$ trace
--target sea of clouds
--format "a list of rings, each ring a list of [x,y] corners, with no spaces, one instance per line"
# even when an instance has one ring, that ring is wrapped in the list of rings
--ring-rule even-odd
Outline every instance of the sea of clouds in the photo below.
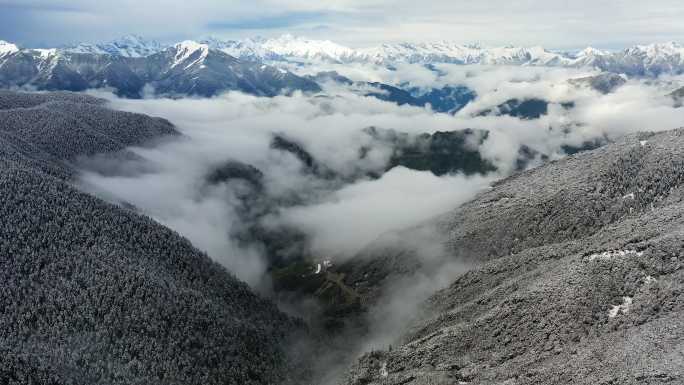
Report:
[[[622,135],[643,130],[669,130],[683,125],[684,111],[668,94],[683,82],[678,76],[648,81],[632,79],[612,93],[604,94],[590,88],[570,84],[568,80],[597,74],[586,70],[528,67],[438,65],[434,70],[411,64],[392,69],[372,66],[327,64],[290,68],[304,75],[331,69],[356,81],[378,81],[390,84],[426,88],[460,84],[477,92],[477,98],[454,115],[379,100],[339,84],[323,84],[324,92],[315,95],[295,94],[266,98],[230,92],[211,98],[125,100],[103,92],[93,92],[109,100],[113,108],[167,118],[183,134],[182,138],[130,149],[141,158],[112,168],[117,172],[103,172],[84,168],[79,186],[110,201],[128,204],[175,230],[243,280],[263,291],[270,263],[262,244],[236,239],[235,234],[247,232],[256,224],[267,229],[286,227],[305,235],[309,255],[341,262],[351,259],[371,243],[393,238],[392,234],[448,212],[477,195],[495,181],[516,171],[522,145],[538,154],[526,167],[566,156],[563,146],[579,146],[591,140],[610,141]],[[466,267],[445,255],[435,234],[422,234],[410,240],[414,249],[422,251],[431,268],[397,284],[369,315],[370,337],[350,344],[342,358],[332,351],[326,362],[344,363],[359,352],[390,343],[411,320],[418,305],[436,290],[449,284]],[[369,127],[391,129],[411,135],[469,129],[487,130],[488,134],[477,150],[498,168],[488,175],[436,174],[399,167],[386,170],[394,149],[363,131]],[[263,190],[256,192],[237,182],[207,183],[207,175],[230,160],[250,165],[263,172]],[[535,120],[481,113],[512,99],[524,100],[532,98],[550,101],[548,113]],[[314,175],[294,154],[272,148],[274,135],[281,135],[298,144],[336,177]],[[326,377],[333,381],[344,365],[328,370]],[[258,199],[245,199],[245,194],[258,194]],[[245,216],[245,210],[262,214]],[[573,108],[562,107],[571,101]]]

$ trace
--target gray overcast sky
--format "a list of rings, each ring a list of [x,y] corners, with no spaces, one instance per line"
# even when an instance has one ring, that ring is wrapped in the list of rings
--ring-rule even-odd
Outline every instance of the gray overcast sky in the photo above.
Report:
[[[53,46],[79,41],[102,41],[133,33],[166,42],[212,35],[228,38],[239,38],[253,36],[276,36],[284,33],[331,40],[354,47],[368,46],[381,42],[450,40],[463,43],[477,42],[487,45],[541,45],[549,48],[568,49],[591,45],[601,48],[619,48],[638,43],[670,41],[684,41],[684,0],[572,0],[498,0],[482,1],[448,0],[240,0],[153,0],[0,0],[0,38],[27,46]]]

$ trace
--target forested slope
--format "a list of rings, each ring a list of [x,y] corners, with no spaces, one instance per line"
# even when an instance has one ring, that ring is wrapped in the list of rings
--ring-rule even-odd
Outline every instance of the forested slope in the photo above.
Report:
[[[3,92],[0,99],[0,259],[0,384],[272,384],[282,376],[285,363],[281,343],[289,332],[299,327],[298,322],[279,312],[273,304],[261,298],[179,235],[150,219],[78,191],[69,184],[70,162],[78,156],[120,150],[131,144],[142,144],[163,135],[176,133],[168,121],[110,110],[99,99],[65,94],[31,95]]]
[[[16,159],[17,153],[22,153],[28,162],[45,172],[66,178],[73,174],[70,165],[80,157],[109,153],[125,153],[125,149],[132,145],[140,145],[169,136],[180,135],[167,120],[138,114],[108,109],[105,100],[81,94],[65,93],[23,93],[0,90],[0,141],[3,145],[0,149],[6,156]]]
[[[347,384],[670,384],[684,381],[684,297],[684,275],[682,271],[684,236],[684,129],[652,134],[632,135],[610,145],[563,159],[503,180],[471,202],[429,224],[442,230],[449,261],[463,260],[477,265],[426,301],[419,313],[419,319],[404,335],[401,345],[390,351],[380,351],[364,356],[350,373]],[[409,276],[422,268],[420,260],[401,250],[369,247],[366,251],[384,259],[384,265],[366,263],[364,267],[372,267],[379,287],[391,276]],[[349,285],[364,284],[360,274],[351,275]]]

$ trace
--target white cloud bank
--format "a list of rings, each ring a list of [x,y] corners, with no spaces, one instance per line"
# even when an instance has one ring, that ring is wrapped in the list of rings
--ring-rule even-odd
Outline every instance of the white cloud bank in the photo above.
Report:
[[[471,198],[493,181],[492,177],[452,175],[438,177],[428,172],[419,172],[396,166],[377,180],[359,182],[345,187],[331,194],[325,201],[308,206],[300,206],[284,210],[281,219],[284,223],[297,226],[313,236],[313,249],[323,255],[352,255],[385,232],[402,229],[408,226],[422,222],[445,212],[446,209],[456,207]]]
[[[352,70],[359,76],[397,83],[412,82],[423,86],[453,84],[466,85],[478,93],[478,98],[454,116],[435,113],[429,109],[397,105],[358,95],[337,87],[328,88],[326,95],[300,95],[260,98],[232,92],[212,99],[166,99],[126,100],[107,95],[113,107],[167,118],[180,129],[186,138],[150,148],[134,150],[153,165],[152,171],[131,173],[126,176],[105,176],[90,172],[83,175],[84,187],[96,192],[106,191],[109,198],[129,202],[184,235],[243,279],[255,285],[266,268],[261,249],[234,242],[230,235],[246,226],[235,212],[240,208],[239,191],[235,184],[208,185],[205,178],[211,170],[231,160],[253,165],[264,173],[266,195],[277,200],[297,195],[299,202],[270,212],[265,225],[289,223],[309,235],[314,251],[334,256],[349,256],[383,233],[412,225],[448,210],[469,199],[488,183],[488,178],[454,175],[437,177],[429,173],[396,168],[377,180],[362,179],[346,184],[302,173],[302,163],[291,154],[270,149],[273,133],[280,133],[297,142],[319,162],[345,178],[368,171],[383,172],[392,150],[376,142],[361,130],[371,126],[415,134],[471,128],[487,130],[490,134],[480,147],[481,154],[495,164],[504,176],[514,169],[522,144],[553,159],[563,155],[562,145],[581,145],[584,141],[605,137],[610,138],[640,130],[664,130],[681,126],[684,121],[684,108],[675,108],[674,103],[666,94],[682,82],[676,77],[652,84],[631,80],[612,94],[604,95],[586,88],[572,86],[565,80],[588,75],[576,70],[510,67],[445,66],[439,69],[446,75],[432,77],[408,67],[388,72],[372,67],[356,67]],[[547,114],[538,119],[524,120],[508,116],[479,116],[479,112],[511,99],[539,98],[551,102]],[[358,159],[363,148],[372,148],[365,158]],[[575,104],[571,109],[560,106],[568,101]]]

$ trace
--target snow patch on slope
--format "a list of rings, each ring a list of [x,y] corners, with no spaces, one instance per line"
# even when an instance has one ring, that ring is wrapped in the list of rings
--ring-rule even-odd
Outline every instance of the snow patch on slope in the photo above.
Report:
[[[187,69],[198,63],[200,63],[204,61],[208,55],[209,49],[208,45],[189,40],[178,43],[174,46],[176,53],[174,59],[174,63],[170,66],[173,68],[180,64],[184,63],[195,56],[197,57],[189,63],[185,64],[184,69]]]
[[[383,362],[381,365],[379,373],[381,377],[385,378],[388,377],[387,362]]]
[[[41,59],[41,60],[45,60],[57,55],[58,54],[58,50],[53,48],[51,49],[38,49],[32,50],[36,52]]]
[[[623,314],[627,314],[632,304],[632,298],[624,295],[622,304],[618,305],[613,305],[611,309],[608,312],[608,316],[609,318],[613,318],[617,316],[617,315],[621,313]]]
[[[611,250],[600,253],[595,253],[590,255],[586,257],[588,261],[601,260],[609,260],[619,258],[623,258],[629,256],[642,256],[644,252],[639,252],[635,250]]]

